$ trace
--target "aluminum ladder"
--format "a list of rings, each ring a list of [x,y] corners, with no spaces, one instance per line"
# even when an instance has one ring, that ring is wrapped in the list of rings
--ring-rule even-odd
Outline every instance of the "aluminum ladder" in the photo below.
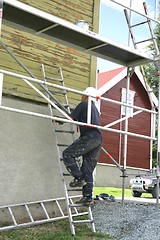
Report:
[[[145,14],[147,15],[146,19],[147,20],[136,24],[131,25],[129,15],[126,9],[124,9],[124,11],[127,23],[129,30],[129,31],[133,45],[135,49],[138,49],[138,44],[150,41],[152,41],[155,52],[155,55],[159,55],[160,54],[157,42],[156,41],[156,40],[153,29],[152,28],[151,21],[148,17],[149,17],[148,11],[147,8],[146,2],[143,2],[143,6]],[[148,25],[151,37],[151,38],[136,42],[133,31],[133,28],[137,27],[144,24],[146,24]],[[150,95],[151,91],[151,90],[148,85],[147,76],[145,73],[144,68],[141,64],[140,69],[143,76],[144,82],[149,96],[152,107],[154,108],[153,104],[151,100],[152,99]],[[155,65],[157,69],[156,62],[155,64]]]
[[[69,123],[64,123],[63,126],[55,121],[53,123],[53,131],[56,137],[57,155],[58,153],[59,162],[59,166],[60,172],[64,187],[64,191],[67,209],[71,233],[74,237],[75,235],[75,225],[80,224],[86,224],[90,225],[93,232],[96,232],[92,213],[91,206],[83,207],[85,206],[75,204],[70,194],[74,194],[72,193],[76,191],[78,192],[82,190],[79,188],[76,189],[72,188],[68,188],[68,184],[69,180],[73,179],[73,177],[66,169],[63,163],[62,158],[62,151],[72,143],[75,139],[74,135],[73,124],[65,125]],[[62,68],[58,68],[59,78],[57,78],[47,77],[46,74],[45,69],[43,63],[41,68],[44,82],[45,81],[56,81],[60,86],[65,87],[63,75],[62,70]],[[50,89],[51,92],[55,94],[55,98],[56,94],[61,95],[62,95],[62,97],[61,101],[63,102],[62,106],[66,108],[66,110],[70,115],[70,109],[68,100],[67,91],[63,89],[64,90],[56,90]],[[50,104],[49,103],[49,108],[51,116],[54,116],[54,110]],[[84,216],[84,219],[79,220],[75,220],[79,216]],[[79,165],[80,163],[80,159],[77,159],[78,163]],[[68,136],[70,136],[70,143],[68,143],[69,141]],[[86,207],[87,209],[88,210],[84,211]],[[67,140],[67,145],[66,143]],[[86,218],[87,215],[87,220]]]
[[[154,37],[154,32],[152,28],[151,21],[149,18],[148,19],[149,16],[147,8],[146,2],[143,2],[143,6],[144,10],[145,13],[148,17],[146,17],[146,21],[141,22],[133,25],[131,25],[129,16],[127,11],[125,8],[124,11],[127,23],[129,30],[129,31],[132,41],[134,48],[137,49],[137,45],[141,43],[147,42],[148,41],[152,41],[153,43],[153,44],[155,51],[156,55],[160,54],[159,53],[159,51],[155,36]],[[151,36],[151,38],[136,42],[133,31],[132,29],[141,25],[144,25],[142,24],[146,24],[148,25]]]
[[[65,200],[64,196],[63,198],[48,199],[38,201],[28,202],[3,206],[0,207],[0,214],[2,219],[6,219],[1,222],[0,223],[0,231],[5,231],[19,228],[23,227],[27,227],[40,224],[49,223],[58,220],[68,218],[68,216],[63,209],[63,204]],[[73,215],[74,216],[80,216],[81,212],[75,211]],[[73,203],[75,196],[71,196],[73,197],[69,197],[69,201],[73,204]],[[20,213],[24,217],[22,218],[19,217]],[[56,217],[52,212],[56,211]],[[37,216],[37,211],[39,214],[39,216]]]

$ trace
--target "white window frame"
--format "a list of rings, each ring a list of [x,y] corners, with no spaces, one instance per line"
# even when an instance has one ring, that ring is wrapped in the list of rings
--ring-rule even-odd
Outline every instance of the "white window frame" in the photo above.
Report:
[[[121,97],[121,101],[122,103],[126,103],[132,106],[134,105],[134,100],[135,92],[131,90],[128,91],[128,97],[126,93],[127,93],[127,89],[126,88],[122,88]],[[126,116],[125,115],[133,117],[133,108],[131,107],[127,107],[123,105],[121,107],[121,115],[122,115]]]

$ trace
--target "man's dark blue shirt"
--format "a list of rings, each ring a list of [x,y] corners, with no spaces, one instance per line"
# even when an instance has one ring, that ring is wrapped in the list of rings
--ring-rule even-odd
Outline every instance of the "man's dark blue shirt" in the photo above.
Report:
[[[85,123],[87,123],[87,118],[88,102],[82,102],[77,105],[77,106],[71,114],[71,116],[73,120]],[[101,133],[100,133],[99,129],[83,126],[79,126],[80,130],[81,137],[82,136],[88,134],[92,131],[94,138],[99,139],[101,137]],[[96,107],[92,101],[91,108],[91,124],[100,126],[100,115]]]

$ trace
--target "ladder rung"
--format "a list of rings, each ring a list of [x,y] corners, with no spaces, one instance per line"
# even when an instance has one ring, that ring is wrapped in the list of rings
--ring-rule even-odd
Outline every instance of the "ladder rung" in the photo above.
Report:
[[[67,191],[82,191],[82,188],[73,188],[71,189],[67,189]]]
[[[63,173],[63,176],[73,176],[69,173]]]
[[[63,104],[64,107],[69,107],[69,105],[67,104]]]
[[[29,209],[28,205],[26,204],[24,205],[26,209],[30,219],[33,224],[34,220]]]
[[[56,203],[60,212],[62,216],[66,216],[65,215],[58,201],[56,199]]]
[[[135,44],[139,44],[145,42],[154,40],[151,38],[150,39],[146,39],[135,43]]]
[[[48,219],[50,219],[49,215],[42,201],[41,203],[40,203],[42,207],[47,218]]]
[[[67,147],[70,146],[66,144],[62,144],[58,143],[57,146],[63,147]]]
[[[14,215],[12,211],[11,207],[8,207],[9,212],[15,226],[17,225],[17,223]]]
[[[87,207],[89,206],[85,206],[82,204],[78,204],[74,203],[76,204],[70,204],[69,207]]]
[[[145,22],[142,22],[135,24],[129,27],[131,27],[131,28],[144,24],[149,22],[147,21],[143,21]]]
[[[46,79],[48,79],[61,82],[64,81],[60,78],[58,78],[46,77]]]
[[[55,132],[64,133],[69,133],[74,134],[74,131],[61,130],[55,130]]]
[[[57,90],[50,90],[51,93],[56,94],[61,94],[65,95],[67,93],[63,91],[57,91],[59,90],[55,91]]]
[[[84,205],[82,204],[84,203],[78,203],[80,204],[76,203],[78,204],[74,203],[69,204],[69,207],[85,207],[89,208],[94,204]],[[86,214],[86,213],[87,212],[83,213]],[[95,203],[95,202],[94,201],[94,203]]]
[[[71,222],[74,224],[78,224],[89,223],[93,223],[93,220],[78,220]]]
[[[88,215],[89,212],[87,211],[85,212],[81,212],[73,214],[72,213],[72,217],[75,217]],[[85,207],[87,206],[83,206],[83,208]],[[75,208],[77,208],[76,206]]]

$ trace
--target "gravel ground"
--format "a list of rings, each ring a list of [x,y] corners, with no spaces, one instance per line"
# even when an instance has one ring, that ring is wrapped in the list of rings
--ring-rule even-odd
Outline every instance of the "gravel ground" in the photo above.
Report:
[[[95,204],[92,211],[96,229],[103,233],[108,234],[114,239],[123,240],[138,240],[136,239],[145,240],[160,240],[160,229],[159,225],[160,221],[160,206],[157,210],[156,205],[157,204],[149,203],[135,202],[131,202],[125,201],[123,207],[121,201],[117,200],[114,202],[104,202],[100,201]]]

